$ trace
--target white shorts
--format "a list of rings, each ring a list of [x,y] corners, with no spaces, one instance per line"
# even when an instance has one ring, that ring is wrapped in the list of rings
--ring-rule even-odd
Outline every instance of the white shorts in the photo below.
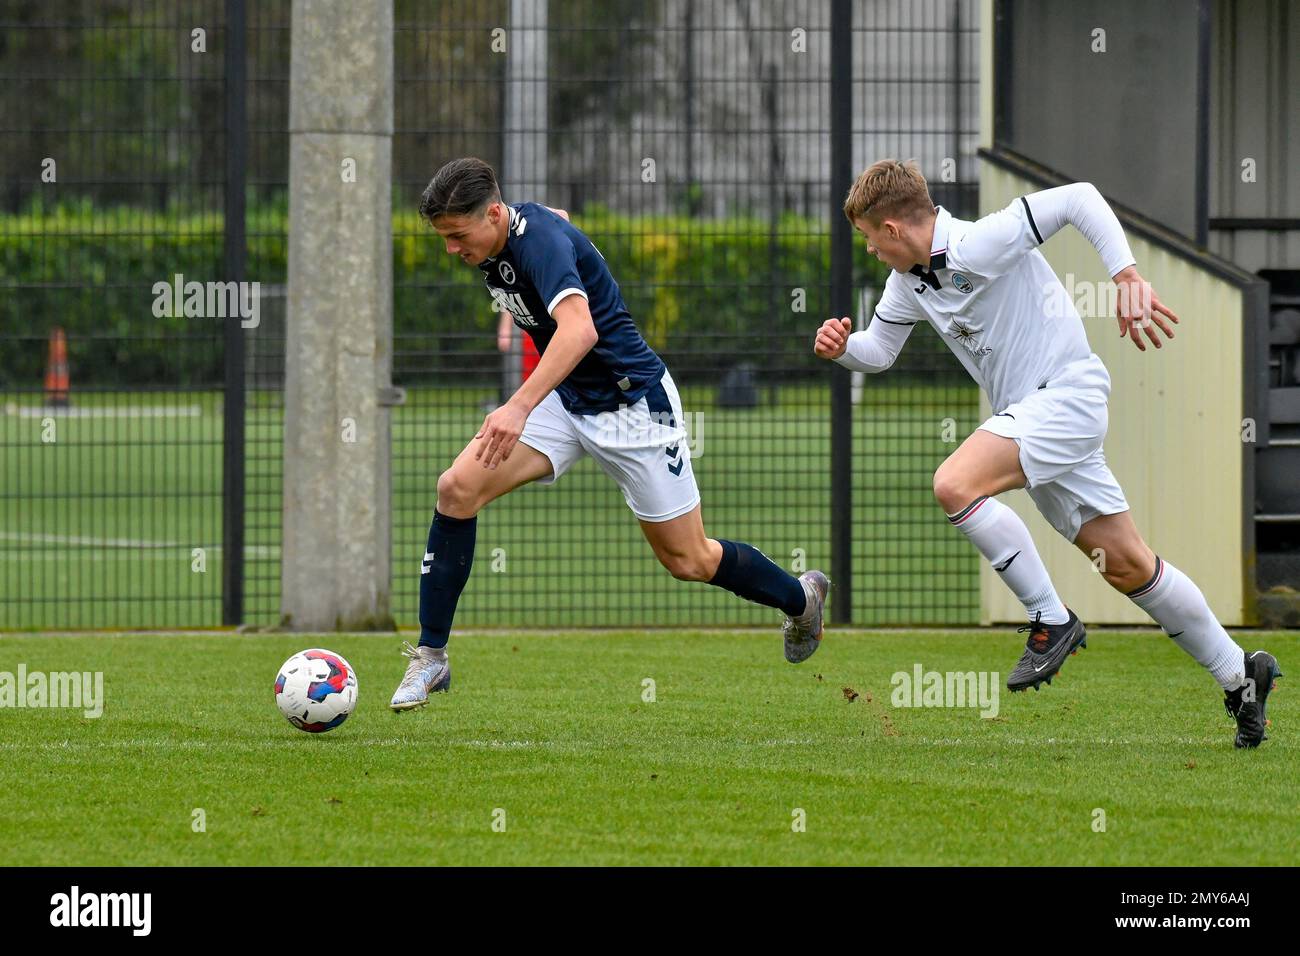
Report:
[[[554,473],[541,483],[553,483],[586,453],[620,486],[629,507],[638,519],[654,522],[668,521],[694,510],[701,500],[693,472],[680,397],[671,376],[665,371],[662,381],[638,401],[619,410],[591,415],[579,415],[567,411],[554,390],[530,413],[519,441],[548,456]]]
[[[1128,511],[1129,506],[1118,483],[1106,463],[1102,446],[1108,425],[1107,392],[1101,388],[1060,385],[1038,389],[982,423],[979,428],[1018,442],[1020,464],[1027,479],[1027,490],[1043,517],[1065,538],[1073,543],[1081,526],[1096,517]]]

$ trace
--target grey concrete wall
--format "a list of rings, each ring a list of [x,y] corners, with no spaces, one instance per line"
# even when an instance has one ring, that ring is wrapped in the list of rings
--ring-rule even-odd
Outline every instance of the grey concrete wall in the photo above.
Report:
[[[1002,141],[1024,155],[1077,180],[1092,181],[1103,193],[1190,237],[1195,235],[1197,5],[1166,0],[1072,0],[1068,3],[1044,3],[1033,0],[1008,0],[1012,24],[1011,49],[1001,54],[1009,57],[1013,80],[1009,105],[1009,129],[1002,131]],[[1104,30],[1105,52],[1093,52],[1094,30]]]
[[[1273,217],[1300,218],[1300,102],[1297,92],[1300,55],[1300,6],[1290,0],[1220,0],[1215,4],[1212,55],[1212,110],[1210,156],[1210,217],[1241,218]],[[1209,247],[1218,254],[1250,270],[1300,268],[1300,230],[1211,230]],[[1243,161],[1249,159],[1253,165],[1250,176],[1243,177]]]

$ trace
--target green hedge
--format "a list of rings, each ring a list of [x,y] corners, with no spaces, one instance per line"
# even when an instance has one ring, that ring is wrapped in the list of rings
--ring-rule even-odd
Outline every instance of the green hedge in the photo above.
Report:
[[[221,381],[222,346],[220,320],[153,315],[153,285],[178,273],[201,282],[221,278],[222,217],[206,213],[119,208],[97,209],[85,204],[32,208],[21,214],[0,216],[0,383],[13,387],[38,385],[45,365],[45,337],[55,324],[67,330],[74,385],[212,385]],[[789,216],[773,226],[760,219],[699,220],[680,216],[628,216],[590,206],[575,218],[606,257],[632,314],[651,344],[671,359],[674,369],[709,371],[748,359],[763,369],[814,368],[810,348],[812,331],[828,313],[829,242],[822,223]],[[402,208],[393,217],[395,367],[403,382],[435,381],[440,372],[497,369],[493,332],[496,321],[478,271],[447,255],[439,238],[410,211]],[[247,221],[248,279],[283,284],[287,273],[287,210],[281,202],[249,209]],[[855,282],[883,283],[884,269],[855,243]],[[941,343],[931,336],[908,346],[918,369]],[[802,289],[803,311],[794,311],[796,289]]]

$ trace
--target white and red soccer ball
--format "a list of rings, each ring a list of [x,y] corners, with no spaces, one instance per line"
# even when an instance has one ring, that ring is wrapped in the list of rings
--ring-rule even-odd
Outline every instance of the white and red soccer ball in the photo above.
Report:
[[[296,727],[306,732],[317,733],[328,731],[342,724],[356,707],[358,690],[356,675],[350,664],[340,655],[325,649],[308,649],[293,655],[280,669],[274,685],[276,703],[283,715]]]

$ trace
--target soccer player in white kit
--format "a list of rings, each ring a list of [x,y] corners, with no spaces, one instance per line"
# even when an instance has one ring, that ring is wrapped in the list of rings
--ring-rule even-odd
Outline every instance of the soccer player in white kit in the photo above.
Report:
[[[814,353],[857,371],[882,372],[891,366],[917,322],[929,322],[988,397],[995,412],[934,473],[934,494],[952,524],[967,536],[1023,604],[1030,620],[1026,650],[1007,680],[1012,692],[1050,682],[1067,656],[1086,644],[1083,623],[1060,599],[1023,521],[994,496],[1023,486],[1048,522],[1086,555],[1105,554],[1103,577],[1152,617],[1179,646],[1205,667],[1224,690],[1226,710],[1237,720],[1236,747],[1255,747],[1265,739],[1266,699],[1280,673],[1275,657],[1261,650],[1247,655],[1216,620],[1198,586],[1146,545],[1129,514],[1129,506],[1103,455],[1110,377],[1102,362],[1090,349],[1080,316],[1038,247],[1066,225],[1074,225],[1096,249],[1119,290],[1119,331],[1145,352],[1144,335],[1158,349],[1178,321],[1138,273],[1120,223],[1099,192],[1090,183],[1077,183],[1022,196],[1005,208],[971,223],[934,206],[917,164],[889,159],[875,163],[857,178],[843,209],[874,255],[892,269],[868,329],[854,333],[848,317],[826,320],[816,336]]]

